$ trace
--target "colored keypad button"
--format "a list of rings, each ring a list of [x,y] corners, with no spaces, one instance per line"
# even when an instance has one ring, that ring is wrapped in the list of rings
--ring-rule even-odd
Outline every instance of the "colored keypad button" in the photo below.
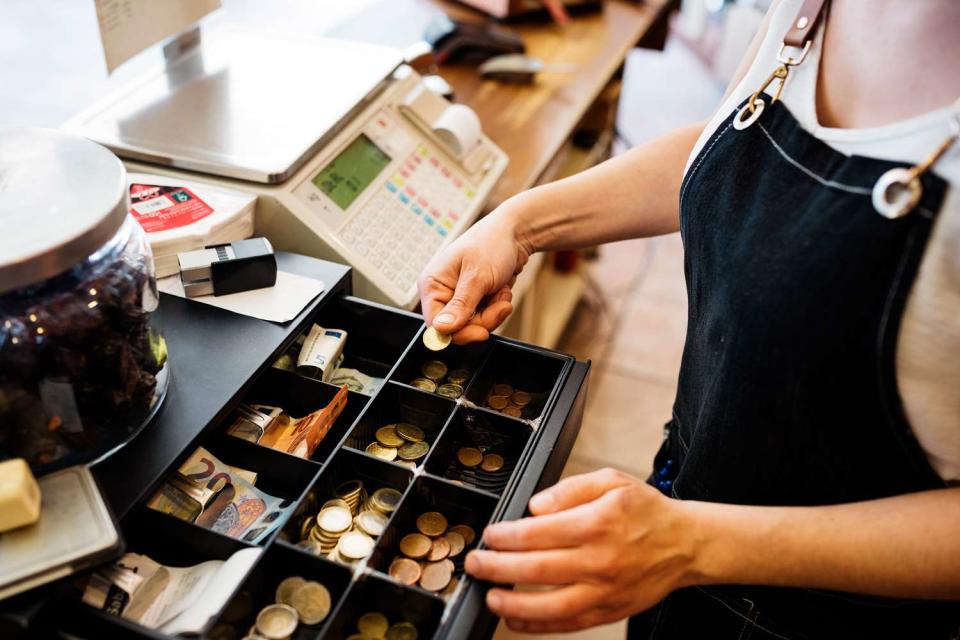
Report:
[[[419,215],[422,213],[422,209],[418,206],[416,205],[412,205],[412,210],[415,214]]]
[[[387,182],[386,184],[386,188],[390,191],[395,193],[398,189],[398,186],[392,182]]]
[[[448,218],[442,221],[442,225],[448,229],[452,229],[453,225],[453,221]]]
[[[399,196],[400,200],[405,204],[409,204],[410,202],[410,198],[406,196],[407,195],[401,193]]]
[[[426,216],[422,219],[424,219],[425,223],[431,226],[434,225],[434,220],[431,218]]]
[[[447,231],[447,230],[442,227],[437,226],[439,227],[436,227],[437,232],[442,236],[446,236],[448,232]]]

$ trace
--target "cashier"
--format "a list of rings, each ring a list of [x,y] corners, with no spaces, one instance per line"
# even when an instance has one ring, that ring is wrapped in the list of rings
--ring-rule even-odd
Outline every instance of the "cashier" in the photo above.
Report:
[[[492,583],[555,586],[553,591],[490,589],[486,604],[515,630],[549,633],[583,629],[631,616],[630,638],[685,639],[959,638],[960,629],[960,143],[953,144],[960,130],[960,1],[840,0],[830,2],[783,0],[774,4],[718,112],[708,123],[683,128],[575,176],[512,197],[432,261],[419,281],[427,321],[460,343],[484,340],[511,309],[511,285],[532,253],[681,231],[690,317],[674,409],[651,478],[640,479],[609,469],[568,478],[530,499],[530,517],[487,527],[483,549],[466,558],[466,571]]]

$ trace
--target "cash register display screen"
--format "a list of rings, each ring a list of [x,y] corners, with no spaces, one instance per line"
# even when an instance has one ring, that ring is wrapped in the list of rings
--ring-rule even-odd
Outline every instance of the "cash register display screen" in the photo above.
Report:
[[[313,184],[342,209],[346,210],[360,194],[389,163],[391,159],[365,135],[361,134],[312,179]]]

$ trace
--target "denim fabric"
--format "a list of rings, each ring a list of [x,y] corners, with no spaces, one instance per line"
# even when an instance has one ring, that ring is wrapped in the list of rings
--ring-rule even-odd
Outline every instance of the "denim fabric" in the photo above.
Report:
[[[911,433],[896,386],[895,361],[897,334],[903,310],[946,188],[945,181],[929,173],[923,177],[924,196],[915,211],[892,221],[874,211],[869,194],[878,177],[892,167],[909,165],[841,154],[804,130],[780,102],[768,105],[757,122],[743,131],[731,126],[733,115],[721,125],[690,168],[681,189],[681,220],[689,310],[688,329],[670,435],[657,460],[656,484],[678,498],[751,505],[824,505],[858,501],[944,487]],[[957,604],[893,600],[811,590],[761,587],[711,587],[680,590],[631,626],[630,638],[786,639],[791,640],[878,638],[947,639],[960,628]],[[671,459],[668,480],[661,465]]]

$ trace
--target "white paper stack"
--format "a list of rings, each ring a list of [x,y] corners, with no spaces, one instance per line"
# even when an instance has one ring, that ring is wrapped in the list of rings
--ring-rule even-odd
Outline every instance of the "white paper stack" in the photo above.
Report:
[[[179,273],[178,253],[201,249],[206,246],[226,243],[251,237],[254,232],[254,213],[257,197],[247,193],[166,176],[130,172],[128,176],[130,187],[130,212],[145,229],[153,252],[158,279]]]

